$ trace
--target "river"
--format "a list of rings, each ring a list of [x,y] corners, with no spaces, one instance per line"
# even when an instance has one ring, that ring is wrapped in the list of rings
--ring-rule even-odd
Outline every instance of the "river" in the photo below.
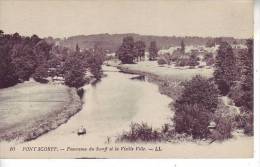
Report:
[[[253,149],[253,137],[241,136],[234,136],[233,138],[222,143],[214,143],[210,145],[199,144],[191,142],[184,142],[176,144],[170,143],[135,143],[131,144],[127,143],[117,143],[116,147],[123,148],[139,146],[150,147],[161,146],[163,152],[116,151],[107,152],[103,151],[74,151],[70,148],[88,148],[92,147],[93,149],[111,147],[115,146],[114,139],[125,130],[129,130],[129,125],[133,122],[146,122],[154,128],[159,128],[165,123],[171,123],[170,119],[173,115],[168,105],[172,101],[169,97],[160,94],[158,90],[158,86],[152,83],[145,81],[130,79],[138,75],[133,75],[121,73],[115,68],[104,66],[103,68],[107,76],[103,78],[100,82],[95,85],[87,85],[83,88],[85,89],[84,104],[82,110],[75,115],[64,124],[60,126],[56,129],[41,136],[35,140],[23,143],[17,144],[15,154],[11,151],[6,151],[3,157],[23,158],[87,158],[95,157],[104,158],[179,158],[200,158],[204,157],[213,158],[217,158],[252,157]],[[31,148],[34,147],[56,147],[60,150],[54,151],[23,151],[24,148]],[[80,126],[85,127],[87,131],[86,135],[78,136],[77,131]],[[106,143],[108,136],[112,138],[110,144]],[[5,150],[9,150],[10,146],[5,143]],[[196,149],[196,154],[193,153]]]
[[[132,78],[138,75],[121,73],[119,70],[114,67],[103,66],[104,74],[107,76],[95,85],[88,85],[84,86],[85,94],[83,98],[84,103],[81,111],[70,119],[69,121],[56,129],[28,143],[35,144],[40,144],[47,143],[56,145],[63,144],[73,144],[77,143],[91,144],[101,144],[106,143],[108,136],[112,142],[116,139],[117,135],[121,134],[124,130],[129,130],[129,125],[133,122],[144,122],[150,125],[154,128],[160,128],[165,123],[169,123],[172,113],[168,105],[172,101],[169,97],[160,94],[158,90],[158,86],[152,83],[146,81],[133,79]],[[87,131],[86,135],[77,136],[77,131],[82,125]]]

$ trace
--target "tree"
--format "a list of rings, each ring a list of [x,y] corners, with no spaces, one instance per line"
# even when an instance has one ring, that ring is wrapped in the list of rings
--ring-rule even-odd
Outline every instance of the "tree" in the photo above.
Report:
[[[152,41],[150,44],[149,51],[149,60],[155,60],[158,55],[158,49],[156,43],[156,41]]]
[[[50,48],[51,46],[47,44],[45,40],[40,39],[36,34],[31,37],[23,37],[19,35],[19,33],[10,34],[6,34],[2,33],[0,37],[0,48],[1,60],[0,67],[1,85],[0,87],[4,87],[11,86],[19,82],[22,82],[29,79],[32,76],[40,76],[38,75],[46,76],[48,69],[41,67],[46,63],[49,58],[50,54]],[[45,69],[45,71],[42,70]]]
[[[76,45],[76,52],[80,52],[80,49],[77,43]]]
[[[77,56],[71,56],[66,59],[65,64],[64,66],[66,67],[64,76],[65,82],[65,84],[69,86],[70,87],[74,87],[78,88],[82,86],[86,83],[85,77],[85,73],[86,71],[83,64],[81,59]]]
[[[123,64],[132,64],[134,59],[134,41],[133,37],[129,36],[124,38],[123,37],[123,42],[121,46],[119,48],[116,53],[116,55]]]
[[[144,42],[140,40],[138,42],[137,40],[134,44],[134,56],[137,61],[140,60],[144,59],[145,55],[145,47],[146,47]]]
[[[181,53],[183,53],[184,55],[185,51],[185,45],[183,39],[181,42],[181,50],[180,48]]]
[[[15,85],[18,81],[18,78],[15,72],[15,70],[13,64],[11,63],[12,61],[10,54],[11,47],[10,46],[10,40],[7,39],[4,34],[1,34],[0,39],[0,88],[4,88],[6,87]]]
[[[94,47],[94,48],[93,52],[88,61],[89,67],[90,67],[90,71],[94,76],[97,80],[100,80],[102,75],[102,66],[105,55],[104,51],[103,50],[100,46],[96,44]]]
[[[247,45],[247,49],[240,56],[242,57],[240,58],[242,67],[241,68],[241,76],[240,80],[241,82],[241,86],[242,90],[240,91],[242,95],[241,99],[243,99],[243,106],[247,107],[249,110],[253,110],[253,70],[253,40],[249,39],[246,44]]]
[[[182,96],[176,101],[174,106],[176,111],[174,116],[175,128],[176,132],[181,133],[186,133],[193,136],[195,138],[203,138],[207,136],[207,128],[210,119],[210,115],[216,110],[218,102],[218,90],[215,84],[210,80],[205,79],[200,76],[195,76],[189,81],[185,83],[185,87]]]
[[[20,43],[18,44],[16,44],[12,49],[11,56],[12,60],[12,64],[14,65],[15,72],[21,82],[28,80],[34,72],[34,71],[37,66],[36,58],[34,53],[33,49],[29,43],[24,44]]]
[[[236,72],[235,59],[233,51],[231,45],[226,42],[221,42],[221,43],[217,52],[216,60],[215,65],[214,78],[217,85],[222,95],[226,95],[229,92],[230,88],[235,80],[236,78],[237,73]]]

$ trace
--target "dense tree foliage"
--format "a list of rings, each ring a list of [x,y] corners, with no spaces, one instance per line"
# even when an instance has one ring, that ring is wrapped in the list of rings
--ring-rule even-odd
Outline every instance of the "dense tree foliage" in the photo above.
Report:
[[[243,106],[252,111],[253,109],[253,40],[248,40],[247,43],[247,48],[243,49],[238,52],[238,60],[237,67],[239,74],[234,85],[232,87],[230,92],[230,96],[234,101],[236,105],[240,107]]]
[[[86,72],[88,68],[95,78],[100,79],[102,74],[101,70],[101,66],[103,62],[104,56],[104,51],[100,48],[95,48],[92,50],[81,52],[78,44],[76,47],[76,51],[71,50],[54,44],[55,43],[48,43],[47,41],[40,38],[36,35],[29,37],[25,37],[21,36],[17,33],[11,34],[5,34],[1,30],[0,35],[0,88],[3,88],[17,84],[18,82],[22,82],[28,80],[32,77],[35,81],[44,83],[49,81],[46,79],[49,77],[53,78],[57,76],[58,77],[63,77],[65,80],[65,84],[72,87],[78,87],[83,86],[86,81],[85,78]]]
[[[43,70],[42,64],[43,66],[49,58],[49,51],[51,46],[47,44],[44,40],[40,39],[38,36],[34,35],[31,37],[21,37],[18,33],[10,34],[6,34],[2,33],[0,39],[0,54],[1,60],[0,71],[0,88],[6,87],[14,85],[19,82],[22,82],[29,79],[37,70],[37,76],[39,76],[39,71]],[[41,69],[36,69],[39,67]]]
[[[226,42],[221,42],[221,43],[217,52],[216,60],[215,65],[214,78],[217,85],[222,95],[226,95],[229,91],[236,78],[237,73],[236,71],[235,60],[236,62],[232,48],[230,44]]]
[[[149,60],[155,60],[157,58],[158,54],[158,50],[157,45],[155,41],[153,41],[150,43],[149,52]]]
[[[210,80],[205,79],[200,76],[196,76],[189,81],[185,83],[185,87],[182,96],[176,102],[174,106],[176,111],[174,119],[176,132],[181,133],[186,133],[193,136],[195,138],[202,138],[206,137],[208,132],[207,127],[209,123],[210,118],[210,114],[211,114],[216,110],[218,102],[218,90],[215,84]]]
[[[124,38],[123,39],[122,45],[119,48],[116,53],[116,55],[123,64],[131,64],[135,62],[133,61],[138,61],[144,59],[145,55],[145,47],[146,47],[144,42],[140,40],[135,42],[133,38],[134,37],[128,36]]]
[[[247,43],[247,54],[244,54],[242,61],[243,66],[242,69],[242,74],[241,78],[242,86],[244,93],[243,99],[244,97],[246,100],[245,106],[249,108],[251,111],[253,108],[253,72],[253,40],[248,40]]]
[[[129,36],[123,39],[123,43],[122,44],[119,48],[116,53],[116,55],[123,64],[129,63],[133,63],[135,55],[134,57],[134,41],[133,37]]]
[[[64,65],[66,68],[64,72],[65,72],[64,74],[65,84],[71,87],[75,87],[78,88],[82,86],[86,83],[85,77],[85,73],[86,71],[84,67],[83,62],[80,58],[78,54],[73,55],[75,56],[71,56],[67,58]]]

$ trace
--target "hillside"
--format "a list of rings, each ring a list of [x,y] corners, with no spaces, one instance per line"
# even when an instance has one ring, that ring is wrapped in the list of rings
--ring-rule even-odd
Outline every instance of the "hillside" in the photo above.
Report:
[[[123,38],[127,36],[131,36],[133,37],[135,41],[140,40],[144,41],[147,47],[150,43],[152,41],[156,41],[159,48],[161,49],[168,48],[171,46],[176,46],[180,45],[182,39],[186,45],[204,45],[209,41],[216,40],[220,38],[206,37],[187,37],[165,36],[161,36],[141,35],[132,33],[128,34],[109,34],[105,33],[107,34],[84,35],[72,36],[67,38],[61,39],[46,38],[47,41],[52,42],[56,42],[58,41],[60,45],[73,49],[75,48],[76,44],[78,44],[80,48],[85,49],[89,48],[93,48],[95,44],[98,44],[103,48],[112,52],[116,51],[118,47],[119,47],[121,43]],[[238,43],[244,43],[245,39],[236,39],[232,37],[222,37],[222,39],[231,43],[235,41]]]

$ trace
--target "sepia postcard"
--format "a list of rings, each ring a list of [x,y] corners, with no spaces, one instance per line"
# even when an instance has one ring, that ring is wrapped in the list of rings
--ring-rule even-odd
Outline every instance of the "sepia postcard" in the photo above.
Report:
[[[71,0],[0,0],[0,159],[19,158],[31,159],[38,158],[59,159],[92,158],[254,158],[254,55],[254,0],[143,0],[139,1],[121,0],[99,0],[95,1]]]

